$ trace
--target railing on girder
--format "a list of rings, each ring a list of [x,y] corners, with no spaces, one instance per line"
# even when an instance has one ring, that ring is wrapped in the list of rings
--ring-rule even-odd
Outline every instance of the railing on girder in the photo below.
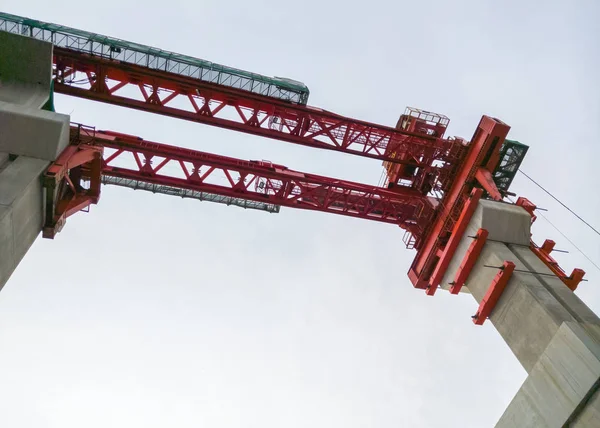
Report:
[[[106,36],[72,28],[0,12],[0,31],[23,35],[53,43],[55,46],[102,57],[194,78],[210,83],[217,84],[299,104],[306,105],[309,97],[309,88],[302,83],[288,78],[270,77],[218,64],[204,60]]]

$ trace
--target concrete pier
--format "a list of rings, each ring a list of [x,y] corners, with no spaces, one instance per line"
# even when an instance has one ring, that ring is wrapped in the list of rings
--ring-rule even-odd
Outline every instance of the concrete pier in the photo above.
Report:
[[[41,231],[44,220],[44,211],[43,207],[44,191],[41,184],[41,176],[67,145],[69,136],[69,116],[41,109],[48,104],[51,92],[52,44],[0,31],[0,291],[12,273]]]
[[[465,285],[477,302],[481,302],[498,271],[497,267],[508,261],[514,262],[516,267],[499,301],[486,322],[492,323],[528,373],[528,377],[498,422],[496,427],[600,427],[600,399],[597,391],[600,383],[600,320],[529,248],[531,217],[522,207],[482,199],[476,210],[443,279],[444,289],[451,282],[467,250],[480,227],[489,231],[488,239]]]

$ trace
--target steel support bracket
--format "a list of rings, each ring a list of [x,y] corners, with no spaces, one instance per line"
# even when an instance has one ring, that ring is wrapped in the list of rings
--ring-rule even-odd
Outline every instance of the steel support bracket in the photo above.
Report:
[[[537,218],[536,214],[535,216],[535,211],[537,207],[535,204],[528,199],[524,197],[519,197],[516,202],[515,205],[523,207],[531,216],[531,220],[532,224]]]
[[[486,294],[482,300],[476,314],[472,316],[473,322],[477,325],[482,325],[489,316],[495,307],[511,277],[515,267],[515,263],[506,260],[493,280]]]
[[[103,148],[85,144],[79,145],[69,145],[50,166],[42,178],[42,184],[45,191],[45,208],[44,225],[42,231],[42,237],[52,239],[61,230],[69,216],[98,202],[100,195],[102,160]],[[82,181],[85,178],[89,179],[90,184],[89,188],[84,188]],[[84,177],[83,170],[89,171],[89,176]]]
[[[483,167],[480,167],[476,169],[475,178],[491,197],[493,199],[498,201],[502,200],[502,195],[495,183],[491,172]]]
[[[482,250],[487,240],[488,232],[486,229],[480,228],[477,233],[473,241],[466,252],[461,264],[457,271],[454,280],[449,284],[451,285],[450,292],[452,294],[458,294],[461,290],[474,266],[477,261]]]
[[[530,247],[531,250],[570,290],[575,291],[585,274],[586,273],[582,269],[576,268],[572,271],[571,275],[567,276],[565,271],[560,267],[558,263],[550,254],[555,245],[554,241],[547,239],[540,248],[531,240]]]
[[[467,202],[464,206],[458,219],[454,226],[450,237],[442,252],[426,289],[426,295],[434,295],[438,287],[463,236],[474,212],[483,193],[483,189],[475,188],[472,191]]]

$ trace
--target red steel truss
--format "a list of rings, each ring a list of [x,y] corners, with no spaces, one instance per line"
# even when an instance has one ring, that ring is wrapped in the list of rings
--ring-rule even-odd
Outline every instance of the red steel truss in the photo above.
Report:
[[[323,148],[384,160],[388,174],[389,189],[294,171],[283,166],[262,161],[246,161],[145,141],[137,137],[111,132],[98,132],[82,127],[72,127],[72,145],[50,169],[46,179],[49,197],[44,235],[51,238],[59,231],[68,216],[98,201],[101,176],[217,195],[279,206],[319,211],[395,224],[406,230],[404,241],[408,248],[417,248],[417,254],[409,271],[409,277],[416,288],[426,289],[428,294],[434,294],[453,254],[458,233],[464,224],[461,214],[468,206],[474,188],[480,195],[484,190],[490,198],[500,199],[501,195],[491,177],[500,160],[500,149],[509,130],[509,126],[494,118],[483,116],[470,143],[460,139],[446,140],[434,135],[422,135],[349,119],[322,110],[277,100],[180,76],[57,49],[55,57],[55,88],[58,92],[135,108],[314,147]],[[187,110],[181,103],[182,99],[188,103]]]
[[[431,295],[435,292],[453,248],[451,238],[473,188],[483,188],[491,198],[502,198],[491,176],[500,159],[500,149],[510,127],[496,119],[484,115],[470,143],[460,139],[443,139],[447,118],[439,116],[433,125],[428,118],[421,122],[420,116],[429,112],[412,112],[402,117],[396,129],[344,117],[318,108],[310,107],[172,73],[56,47],[53,60],[56,92],[160,114],[302,145],[383,160],[387,173],[387,189],[292,171],[280,165],[253,161],[245,161],[148,142],[133,137],[108,132],[95,134],[93,145],[114,151],[105,156],[101,174],[105,176],[210,193],[289,207],[321,211],[397,224],[406,230],[404,241],[408,248],[416,248],[418,252],[408,275],[415,287],[427,289]],[[126,167],[113,164],[128,155],[132,162]],[[226,179],[220,183],[211,182],[217,173]],[[178,171],[167,173],[167,166],[178,165]]]
[[[91,128],[75,126],[71,130],[72,151],[84,151],[90,148],[102,150],[103,157],[101,173],[105,176],[137,180],[143,182],[240,198],[300,209],[319,211],[395,224],[420,237],[434,214],[434,201],[409,188],[391,191],[377,187],[291,170],[283,166],[263,161],[247,161],[143,140],[138,137],[107,131],[95,131]],[[90,169],[84,168],[80,179],[85,180],[95,177]]]
[[[418,253],[409,274],[414,287],[434,290],[437,285],[429,281],[470,192],[474,186],[481,186],[495,193],[488,180],[499,160],[499,151],[509,128],[498,120],[484,116],[470,144],[460,139],[442,139],[443,126],[433,134],[416,123],[403,130],[401,123],[396,129],[347,118],[321,109],[296,104],[167,72],[104,58],[57,47],[54,51],[55,92],[67,94],[267,137],[312,147],[328,149],[382,160],[386,163],[389,190],[305,174],[291,181],[294,172],[283,167],[246,163],[245,168],[252,166],[252,170],[237,170],[241,164],[232,158],[223,168],[229,168],[260,186],[253,190],[230,177],[230,186],[218,187],[198,179],[204,176],[182,168],[180,177],[169,177],[143,164],[144,156],[159,157],[167,154],[159,151],[169,148],[168,159],[177,159],[185,150],[161,145],[150,151],[150,146],[131,145],[120,149],[136,153],[138,169],[109,168],[113,159],[109,158],[102,171],[104,175],[137,180],[144,177],[145,182],[189,189],[203,189],[221,195],[264,201],[277,205],[330,212],[398,224],[406,230],[404,242],[408,248],[416,248]],[[214,161],[226,158],[197,152],[200,167],[203,159]],[[133,143],[134,139],[123,136],[119,141]],[[101,145],[108,145],[110,138],[103,138]]]
[[[401,130],[348,118],[314,107],[300,105],[171,73],[89,55],[63,48],[55,47],[54,54],[55,91],[61,93],[133,108],[312,147],[338,151],[410,166],[412,174],[395,177],[390,181],[394,184],[419,190],[424,194],[438,191],[440,196],[448,186],[462,157],[464,149],[462,140],[446,139],[435,136]]]

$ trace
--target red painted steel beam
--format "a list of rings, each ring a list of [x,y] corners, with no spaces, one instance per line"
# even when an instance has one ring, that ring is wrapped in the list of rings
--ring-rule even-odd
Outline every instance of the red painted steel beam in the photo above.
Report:
[[[426,288],[427,295],[434,295],[440,283],[461,240],[465,232],[473,214],[483,193],[482,189],[473,189],[467,201],[464,205],[459,218],[455,224],[451,235],[440,256],[432,275]]]
[[[495,307],[510,279],[515,268],[514,263],[506,260],[493,280],[486,294],[480,303],[478,310],[474,316],[472,316],[473,322],[477,325],[482,325],[489,316]]]
[[[496,185],[493,178],[491,171],[485,168],[478,168],[476,172],[475,177],[479,184],[483,187],[489,195],[491,199],[500,201],[503,199],[502,195]]]
[[[431,275],[436,267],[437,260],[444,249],[471,191],[477,184],[475,177],[478,168],[486,168],[492,172],[499,158],[499,150],[508,132],[510,127],[499,120],[487,116],[483,116],[469,145],[463,161],[441,203],[441,207],[429,228],[408,273],[409,279],[416,288],[427,288]]]
[[[583,279],[585,275],[585,271],[579,268],[573,269],[571,275],[567,276],[566,272],[560,267],[558,263],[550,254],[554,248],[555,242],[547,239],[541,247],[539,247],[531,240],[530,247],[531,250],[570,290],[575,291],[579,284]]]
[[[442,139],[348,118],[314,107],[299,105],[175,74],[96,57],[55,46],[54,52],[55,92],[132,108],[307,146],[331,150],[418,167],[416,175],[405,180],[400,185],[407,186],[422,182],[425,177],[436,177],[435,191],[446,188],[452,177],[452,173],[461,161],[464,150],[459,140]]]
[[[104,152],[102,175],[139,180],[150,183],[164,185],[269,203],[289,207],[330,213],[394,224],[420,236],[433,215],[433,208],[428,198],[411,189],[392,191],[373,186],[291,170],[283,166],[263,161],[246,161],[143,140],[138,137],[106,131],[81,130],[75,127],[72,131],[72,141],[76,144],[86,143],[101,147]]]
[[[458,294],[461,290],[469,276],[486,242],[489,233],[486,229],[480,228],[478,231],[476,236],[465,254],[460,266],[455,275],[455,277],[451,284],[450,293],[453,294]]]

